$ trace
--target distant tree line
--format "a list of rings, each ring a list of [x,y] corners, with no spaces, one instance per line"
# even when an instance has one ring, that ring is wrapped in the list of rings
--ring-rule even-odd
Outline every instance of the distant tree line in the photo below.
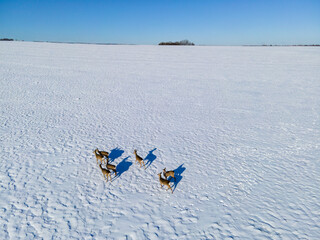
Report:
[[[0,41],[14,41],[14,39],[5,38],[1,38]]]
[[[172,41],[168,42],[160,42],[159,45],[187,45],[191,46],[196,45],[188,40],[181,40],[183,41],[170,42]]]

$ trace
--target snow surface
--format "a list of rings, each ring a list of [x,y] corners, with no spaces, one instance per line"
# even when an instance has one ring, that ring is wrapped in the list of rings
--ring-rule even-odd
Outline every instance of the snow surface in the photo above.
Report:
[[[0,239],[233,239],[320,239],[320,47],[224,47],[118,46],[16,42],[0,42],[0,158]],[[119,176],[110,183],[104,181],[93,152],[95,148],[109,152],[112,163],[118,165]],[[176,183],[172,182],[174,193],[161,189],[157,175],[165,167],[178,173]],[[135,148],[146,159],[147,169],[139,168],[132,153]]]

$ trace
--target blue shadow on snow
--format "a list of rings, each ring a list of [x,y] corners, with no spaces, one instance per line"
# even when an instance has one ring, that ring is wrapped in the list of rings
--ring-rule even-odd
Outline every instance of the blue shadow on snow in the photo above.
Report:
[[[129,156],[125,158],[116,166],[117,174],[118,175],[111,180],[113,181],[115,179],[119,178],[124,172],[128,171],[130,167],[132,164],[132,162],[127,161],[130,156]]]
[[[154,148],[153,150],[149,151],[149,152],[145,159],[143,160],[147,160],[146,164],[144,165],[146,165],[146,169],[150,166],[157,157],[152,153],[158,148]]]
[[[183,167],[183,164],[181,164],[177,169],[173,170],[175,172],[175,176],[176,180],[174,183],[174,187],[173,191],[175,191],[176,188],[179,183],[182,179],[183,177],[181,175],[185,170],[187,168]]]
[[[118,148],[113,148],[115,149],[112,149],[109,155],[110,162],[112,162],[117,158],[121,157],[124,152],[124,151]]]

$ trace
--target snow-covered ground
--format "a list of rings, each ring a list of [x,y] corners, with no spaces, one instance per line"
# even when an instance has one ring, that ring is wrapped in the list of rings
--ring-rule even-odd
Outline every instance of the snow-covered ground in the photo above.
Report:
[[[0,239],[233,239],[320,239],[320,47],[225,47],[117,46],[16,42],[0,42]],[[92,151],[96,148],[109,152],[112,163],[118,165],[119,176],[106,184]],[[177,172],[177,181],[172,182],[174,193],[161,189],[157,175],[164,167]],[[146,159],[147,169],[139,168],[133,153],[134,148]]]

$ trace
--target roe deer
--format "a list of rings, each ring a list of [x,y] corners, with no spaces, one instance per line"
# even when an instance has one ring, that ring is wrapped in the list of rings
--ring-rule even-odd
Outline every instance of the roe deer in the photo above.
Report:
[[[104,177],[104,179],[105,177],[107,182],[108,182],[108,178],[110,177],[110,181],[112,181],[110,173],[110,171],[106,169],[102,168],[102,164],[99,165],[99,166],[101,170]]]
[[[103,151],[99,151],[98,149],[98,153],[102,156],[108,158],[109,158],[109,152]]]
[[[166,171],[166,168],[164,168],[163,171],[163,175],[164,175],[166,179],[170,176],[170,177],[174,178],[174,181],[176,181],[176,179],[174,175],[176,173],[172,170],[173,171]]]
[[[169,189],[171,189],[171,190],[173,194],[173,191],[171,187],[169,183],[171,182],[161,177],[161,173],[160,173],[158,174],[161,187],[162,189],[163,185],[169,186],[168,187],[167,191]]]
[[[142,163],[143,164],[146,170],[146,167],[142,157],[141,157],[137,154],[137,150],[134,150],[134,152],[136,159],[136,163],[137,161],[140,165],[140,169],[142,167]]]
[[[108,169],[112,170],[115,174],[116,177],[117,175],[116,166],[112,164],[109,164],[109,160],[107,157],[107,164],[106,165],[107,169]]]
[[[97,160],[97,164],[98,164],[98,160],[100,160],[101,164],[104,160],[104,157],[103,156],[99,154],[99,150],[97,149],[95,149],[93,153],[95,154]]]

